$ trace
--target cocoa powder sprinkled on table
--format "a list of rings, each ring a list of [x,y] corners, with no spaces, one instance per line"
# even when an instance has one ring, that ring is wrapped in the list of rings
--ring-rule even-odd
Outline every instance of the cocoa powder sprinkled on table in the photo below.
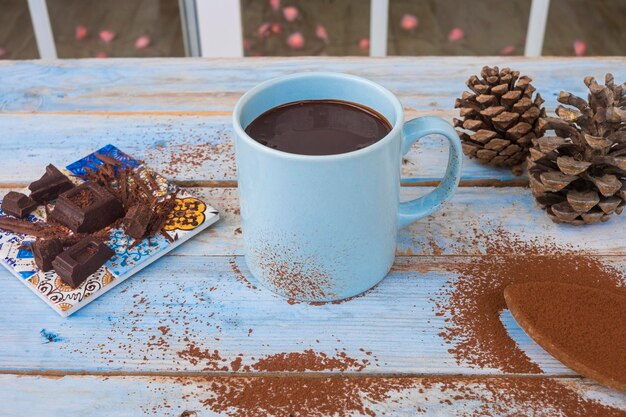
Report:
[[[166,146],[161,145],[154,148],[146,150],[146,159],[157,160],[162,160],[166,165],[160,170],[162,174],[172,176],[188,174],[201,167],[208,162],[223,162],[221,170],[224,178],[231,178],[235,176],[234,159],[232,145],[230,138],[226,137],[225,131],[218,131],[211,134],[206,134],[212,136],[212,140],[208,140],[204,137],[199,136],[195,137],[183,138],[186,143],[173,143]]]
[[[250,367],[254,370],[268,372],[294,372],[317,371],[346,371],[348,370],[361,371],[370,363],[367,359],[358,360],[349,356],[343,351],[339,352],[334,356],[329,356],[322,352],[316,352],[311,349],[308,349],[302,352],[281,353],[268,356],[259,360]]]
[[[455,357],[458,363],[464,363],[478,367],[489,367],[512,373],[541,373],[541,370],[509,336],[500,319],[500,314],[506,307],[503,292],[508,284],[535,281],[559,281],[615,291],[624,291],[625,279],[622,272],[614,266],[603,264],[598,258],[573,249],[560,247],[548,241],[537,239],[528,241],[500,230],[488,236],[478,233],[474,243],[485,248],[487,255],[474,258],[469,262],[454,263],[449,269],[456,274],[435,297],[436,314],[447,318],[448,324],[440,335],[450,346],[449,352]]]
[[[283,296],[293,300],[306,300],[334,298],[334,295],[330,289],[333,279],[330,273],[320,266],[313,257],[304,257],[298,253],[297,249],[285,244],[272,245],[264,244],[256,249],[259,267],[263,271],[268,284]]]
[[[237,264],[235,259],[229,259],[229,264],[233,273],[234,273],[236,278],[241,282],[248,288],[251,289],[257,289],[257,287],[248,280],[242,272]]]
[[[550,417],[556,416],[579,417],[623,417],[626,412],[583,397],[584,387],[576,380],[556,380],[549,378],[514,377],[510,378],[476,377],[429,377],[425,378],[397,377],[362,377],[351,375],[307,376],[297,375],[293,376],[261,376],[181,378],[176,381],[182,386],[193,386],[195,390],[186,390],[181,399],[186,402],[192,399],[199,402],[213,412],[229,416],[248,417],[284,416],[301,417],[319,417],[326,416],[345,417],[358,415],[373,416],[384,415],[385,408],[377,404],[396,404],[406,415],[453,415],[478,417],[517,416]]]
[[[214,378],[207,383],[208,387],[215,395],[200,401],[214,412],[232,416],[247,417],[290,416],[296,417],[305,416],[309,417],[365,415],[375,417],[377,414],[370,404],[382,402],[390,398],[390,393],[404,389],[412,384],[411,380],[396,379],[332,377],[328,378],[255,377],[251,378],[240,377],[236,378]]]

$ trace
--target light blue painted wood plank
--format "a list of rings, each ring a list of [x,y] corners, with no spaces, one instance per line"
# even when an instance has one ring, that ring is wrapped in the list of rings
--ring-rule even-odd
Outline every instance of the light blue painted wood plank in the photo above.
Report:
[[[465,364],[458,364],[439,335],[447,324],[444,317],[437,316],[432,298],[453,275],[451,266],[476,260],[471,257],[416,257],[398,258],[390,275],[367,295],[339,304],[311,305],[306,303],[292,304],[263,288],[250,288],[237,271],[237,267],[246,279],[253,281],[242,258],[166,256],[157,262],[67,319],[60,318],[5,270],[0,272],[3,290],[0,294],[0,371],[17,371],[156,372],[241,371],[230,364],[240,356],[245,367],[266,356],[286,352],[302,352],[308,348],[332,356],[341,352],[363,363],[362,372],[376,373],[501,375],[498,369],[476,369]],[[504,319],[511,336],[541,367],[548,375],[574,375],[571,371],[546,354],[526,336],[510,317],[505,315]],[[213,360],[189,355],[189,348],[195,346],[202,352],[218,352]],[[603,260],[626,272],[626,263],[621,256]],[[353,367],[346,371],[360,370]]]
[[[426,256],[437,255],[474,255],[485,254],[486,236],[495,236],[496,231],[505,231],[519,239],[548,242],[559,247],[575,249],[591,254],[606,255],[626,255],[626,241],[623,237],[623,230],[626,223],[626,215],[614,216],[609,222],[579,227],[553,223],[536,204],[528,188],[514,187],[499,188],[479,187],[464,187],[459,189],[451,201],[440,211],[399,231],[397,254]],[[239,206],[237,190],[232,188],[218,189],[196,188],[190,190],[220,210],[221,218],[219,223],[175,251],[175,255],[243,255],[243,247],[240,233]],[[405,200],[411,199],[430,191],[430,187],[402,187],[401,198]]]
[[[0,63],[0,110],[7,112],[22,111],[26,112],[125,111],[229,111],[242,93],[262,81],[289,73],[311,71],[330,71],[347,72],[366,77],[383,85],[399,96],[405,106],[418,110],[452,109],[454,100],[465,87],[464,83],[470,75],[478,73],[483,65],[511,66],[532,77],[537,88],[546,98],[548,108],[556,107],[556,96],[561,89],[584,94],[585,87],[581,80],[587,75],[603,77],[605,72],[613,72],[618,80],[626,75],[626,61],[623,57],[563,58],[558,57],[534,59],[515,57],[398,57],[382,59],[325,57],[321,58],[293,58],[227,59],[139,59],[71,60],[51,62],[22,61]]]
[[[236,172],[230,116],[154,116],[120,115],[114,116],[92,115],[4,115],[0,114],[0,130],[3,134],[3,139],[0,143],[0,154],[13,156],[4,162],[0,175],[0,184],[15,183],[26,183],[39,177],[44,167],[49,163],[62,166],[108,143],[112,143],[136,157],[144,160],[150,165],[171,179],[182,181],[236,181]],[[439,180],[444,174],[448,156],[447,147],[439,138],[427,138],[415,146],[407,156],[402,171],[402,176],[412,182]],[[488,168],[466,159],[462,179],[467,180],[481,180],[488,179],[509,180],[515,178],[509,170]]]
[[[64,416],[69,417],[131,417],[147,416],[180,417],[187,410],[187,417],[206,417],[222,415],[237,415],[237,409],[232,409],[232,414],[219,414],[202,402],[219,394],[213,384],[223,387],[242,387],[240,378],[198,378],[72,376],[58,377],[0,375],[0,399],[4,393],[7,400],[0,409],[0,416],[22,416],[27,409],[30,417]],[[502,382],[495,378],[470,380],[454,378],[446,379],[446,390],[442,389],[442,385],[431,378],[413,378],[408,383],[405,378],[406,389],[390,389],[386,400],[376,403],[366,395],[368,390],[349,390],[352,395],[362,395],[364,406],[378,415],[401,416],[415,415],[417,408],[424,411],[419,415],[442,416],[484,415],[493,403],[490,388]],[[560,379],[556,382],[579,394],[582,399],[596,399],[602,403],[626,410],[626,395],[599,386],[587,380]],[[535,399],[511,394],[511,401],[505,405],[511,414],[525,415],[532,409],[537,417],[550,415],[549,399],[543,410],[539,410]],[[339,391],[329,393],[328,401],[336,405],[345,404],[345,392]],[[267,411],[260,403],[250,402],[248,407],[261,415],[266,415]],[[268,392],[271,399],[282,395],[286,404],[290,403],[289,392]],[[306,379],[293,379],[293,384],[303,384]],[[464,396],[471,392],[469,399],[461,400],[455,395]],[[359,416],[348,409],[346,415]],[[258,387],[268,379],[253,384]],[[302,398],[290,398],[296,402]],[[394,383],[398,379],[387,379]],[[514,385],[509,378],[507,384]],[[521,378],[514,381],[524,383]],[[268,391],[273,387],[267,383]],[[554,398],[554,402],[558,403],[559,398]]]
[[[223,146],[217,149],[214,161],[201,161],[198,166],[189,161],[181,161],[172,176],[181,180],[235,179],[228,115],[239,95],[264,79],[298,71],[325,70],[349,72],[368,77],[388,87],[401,98],[409,117],[433,113],[449,120],[457,114],[453,107],[454,98],[465,88],[464,83],[469,74],[478,72],[484,63],[513,66],[535,77],[538,90],[544,91],[549,109],[556,106],[555,97],[562,88],[583,95],[582,77],[589,74],[600,76],[605,72],[626,73],[626,60],[619,58],[572,59],[550,58],[531,60],[519,58],[417,57],[373,60],[360,58],[320,59],[313,58],[245,60],[189,60],[167,59],[143,60],[87,60],[46,63],[25,61],[0,63],[0,110],[7,112],[41,112],[74,113],[79,112],[114,113],[121,117],[81,119],[59,115],[44,119],[0,118],[0,128],[9,135],[5,151],[11,152],[26,164],[22,170],[36,167],[27,165],[40,148],[52,160],[60,164],[76,154],[68,155],[72,149],[91,150],[89,143],[101,143],[105,137],[114,137],[117,144],[134,146],[141,154],[160,144],[173,144],[192,146],[194,140]],[[447,155],[439,143],[426,142],[410,154],[402,174],[409,181],[430,181],[440,178]],[[466,161],[463,180],[511,180],[516,178],[507,170],[496,170]],[[184,117],[144,118],[125,117],[127,112],[196,116],[190,120]],[[16,169],[9,165],[0,181],[14,181]],[[72,143],[61,156],[55,150],[59,143]],[[29,144],[17,150],[10,142]],[[169,155],[155,155],[156,159],[167,159]]]
[[[626,254],[626,241],[623,236],[626,214],[615,216],[608,222],[580,227],[553,223],[535,203],[529,189],[517,187],[512,188],[462,187],[442,210],[399,231],[397,254],[422,256],[443,255],[478,255],[486,253],[484,237],[503,230],[520,239],[551,243],[556,246],[579,250],[589,254],[622,256]],[[206,201],[220,211],[220,221],[171,253],[175,256],[221,256],[244,255],[241,235],[238,193],[235,188],[187,188],[191,193]],[[402,199],[411,199],[429,191],[430,187],[403,187],[401,191]],[[12,189],[0,189],[1,196]]]

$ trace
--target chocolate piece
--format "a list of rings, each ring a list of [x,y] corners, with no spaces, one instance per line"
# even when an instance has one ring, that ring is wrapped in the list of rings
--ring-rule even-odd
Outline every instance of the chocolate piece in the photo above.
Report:
[[[52,270],[53,268],[52,262],[63,250],[63,244],[61,240],[57,238],[33,241],[30,245],[34,258],[35,263],[40,270],[44,272]]]
[[[35,223],[20,219],[5,216],[0,218],[0,229],[18,234],[23,234],[41,238],[47,238],[52,237],[58,234],[62,234],[63,232],[59,227],[51,226],[42,222],[37,222]]]
[[[40,203],[46,202],[54,199],[58,197],[58,195],[74,187],[74,184],[60,171],[53,165],[50,164],[46,168],[45,174],[38,180],[29,185],[30,195],[31,198]]]
[[[142,238],[146,233],[152,214],[152,208],[150,205],[138,204],[131,207],[127,212],[123,221],[124,229],[127,235],[137,240]]]
[[[92,237],[86,237],[74,245],[57,256],[52,263],[54,270],[61,278],[64,283],[75,288],[82,284],[90,275],[94,273],[109,259],[116,253],[105,244]]]
[[[75,233],[91,233],[99,230],[109,225],[121,217],[124,213],[123,208],[119,200],[118,200],[101,186],[94,182],[88,181],[60,195],[57,201],[54,209],[50,214],[50,218],[68,227]]]
[[[38,205],[36,201],[22,193],[12,191],[7,193],[2,201],[2,210],[6,213],[19,218],[24,218],[34,210]]]

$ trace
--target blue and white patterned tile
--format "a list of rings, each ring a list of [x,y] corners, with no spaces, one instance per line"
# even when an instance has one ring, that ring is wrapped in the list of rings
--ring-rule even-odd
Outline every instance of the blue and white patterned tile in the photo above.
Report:
[[[54,271],[44,272],[39,271],[28,280],[33,290],[39,293],[46,301],[51,306],[61,314],[81,304],[85,303],[86,299],[92,296],[97,297],[99,292],[105,287],[112,283],[116,278],[109,269],[103,266],[85,280],[82,284],[75,288],[66,285]]]
[[[94,155],[96,154],[104,155],[115,159],[120,162],[122,167],[136,167],[141,165],[139,161],[126,154],[113,145],[109,144],[90,154],[85,157],[66,166],[66,169],[78,177],[82,177],[86,174],[87,170],[95,170],[104,163]]]
[[[105,243],[117,253],[105,264],[117,278],[128,273],[159,253],[165,250],[170,246],[170,242],[163,236],[157,235],[149,239],[145,239],[136,245],[132,246],[135,240],[125,234],[122,229],[112,229],[109,240]]]
[[[22,248],[25,238],[19,235],[13,235],[12,237],[0,243],[0,258],[4,264],[16,274],[24,279],[29,278],[37,272],[37,268],[31,251]]]

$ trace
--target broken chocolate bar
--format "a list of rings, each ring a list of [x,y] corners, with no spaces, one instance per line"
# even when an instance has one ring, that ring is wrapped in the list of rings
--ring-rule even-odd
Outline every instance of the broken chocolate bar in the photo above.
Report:
[[[34,258],[35,263],[41,271],[46,272],[53,269],[52,261],[63,251],[63,244],[61,240],[57,238],[33,241],[30,245]]]
[[[7,193],[2,202],[2,210],[6,213],[13,216],[20,218],[24,218],[34,210],[38,205],[36,201],[22,193],[12,191]]]
[[[54,165],[50,164],[46,167],[46,173],[38,180],[30,184],[28,188],[31,192],[29,197],[40,203],[46,202],[54,199],[58,197],[58,195],[74,187],[74,184],[60,171],[54,166]]]
[[[138,204],[131,207],[127,212],[123,221],[124,229],[127,235],[135,239],[141,239],[146,233],[152,214],[152,208],[150,205],[142,204]]]
[[[22,234],[42,238],[49,238],[64,232],[57,227],[54,227],[42,222],[30,222],[26,220],[18,219],[11,217],[5,216],[0,218],[0,230],[11,232],[17,234]]]
[[[52,263],[54,270],[61,278],[64,283],[74,288],[82,284],[90,275],[94,273],[110,259],[116,253],[105,244],[92,237],[86,237],[57,256]]]
[[[95,232],[109,225],[124,215],[122,203],[99,184],[88,181],[60,195],[57,201],[54,209],[50,214],[50,218],[68,227],[75,233],[90,233]]]

